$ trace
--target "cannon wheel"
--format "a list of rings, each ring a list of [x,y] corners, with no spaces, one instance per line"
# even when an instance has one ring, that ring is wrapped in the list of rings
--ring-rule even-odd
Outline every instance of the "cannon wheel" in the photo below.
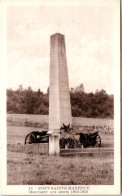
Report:
[[[96,142],[95,147],[101,147],[101,139],[99,135],[97,135],[96,138]]]
[[[36,141],[36,136],[34,134],[30,133],[25,137],[25,144],[29,144],[37,142]]]

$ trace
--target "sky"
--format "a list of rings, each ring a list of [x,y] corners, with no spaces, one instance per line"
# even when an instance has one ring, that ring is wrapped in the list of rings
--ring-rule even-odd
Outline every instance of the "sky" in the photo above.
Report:
[[[59,33],[65,35],[66,52],[69,80],[69,86],[74,88],[82,83],[84,84],[84,88],[86,92],[95,92],[97,88],[99,90],[104,89],[109,94],[114,94],[113,79],[114,70],[113,59],[113,8],[110,6],[83,6],[75,6],[71,7],[69,6],[61,7],[43,6],[33,7],[29,6],[23,7],[9,7],[7,10],[7,88],[17,89],[21,85],[25,88],[31,87],[34,91],[40,89],[41,91],[46,92],[49,85],[50,56],[50,37],[52,34]]]

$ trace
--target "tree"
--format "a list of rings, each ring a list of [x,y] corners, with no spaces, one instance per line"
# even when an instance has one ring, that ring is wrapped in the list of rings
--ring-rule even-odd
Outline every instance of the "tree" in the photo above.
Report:
[[[19,85],[19,90],[18,88],[19,92],[21,92],[23,91],[23,89],[22,85]]]
[[[84,86],[82,82],[80,85],[75,88],[75,92],[84,92]]]
[[[71,89],[70,94],[72,112],[72,116],[75,117],[79,116],[83,117],[94,118],[113,118],[114,116],[114,96],[112,95],[108,95],[105,90],[98,91],[98,90],[94,93],[85,93],[83,84],[81,84],[75,89]],[[27,87],[29,88],[24,90],[21,84],[17,90],[7,89],[7,112],[9,113],[34,114],[49,114],[49,89],[48,87],[47,93],[43,93],[39,88],[37,91],[33,91],[31,87]]]

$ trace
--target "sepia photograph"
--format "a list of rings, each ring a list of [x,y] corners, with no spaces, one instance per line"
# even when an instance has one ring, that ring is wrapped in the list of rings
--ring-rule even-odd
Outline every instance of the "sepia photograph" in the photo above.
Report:
[[[1,174],[0,181],[0,190],[2,195],[76,195],[90,194],[115,195],[120,195],[120,104],[120,0],[75,0],[71,1],[51,0],[22,1],[16,0],[1,0],[0,5],[0,24],[1,28],[0,49],[0,89],[1,95],[0,108],[0,121],[1,125],[0,136],[0,170]]]

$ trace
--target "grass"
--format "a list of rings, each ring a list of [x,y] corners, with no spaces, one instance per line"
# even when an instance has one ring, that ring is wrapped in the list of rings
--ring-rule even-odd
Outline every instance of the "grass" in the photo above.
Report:
[[[94,158],[90,157],[84,158],[77,156],[76,157],[44,156],[31,154],[19,153],[8,152],[8,170],[7,168],[8,173],[7,184],[12,185],[110,185],[114,183],[113,178],[114,180],[113,173],[113,155],[109,155],[108,157],[98,157]]]
[[[7,116],[7,142],[8,146],[7,161],[7,184],[12,185],[51,185],[49,184],[56,185],[110,185],[114,183],[114,161],[112,153],[108,156],[98,157],[59,157],[47,156],[35,154],[29,153],[31,154],[20,153],[16,148],[16,152],[11,152],[11,145],[18,144],[24,144],[25,136],[32,131],[39,131],[48,129],[48,116],[38,115],[40,116],[34,115],[29,115],[11,114]],[[84,128],[85,125],[90,127],[93,122],[96,122],[95,126],[96,125],[109,126],[113,127],[113,121],[105,119],[95,119],[95,121],[92,120],[94,119],[73,118],[73,126],[77,129]],[[114,141],[114,135],[107,132],[103,128],[100,132],[100,136],[102,140],[102,147],[113,147]]]
[[[48,129],[48,115],[38,115],[22,114],[7,114],[7,123],[8,125],[17,126],[24,126],[44,128]],[[77,127],[95,126],[99,126],[103,127],[103,129],[109,126],[113,131],[114,124],[114,120],[108,119],[103,119],[89,118],[73,117],[72,118],[73,126],[79,128]]]
[[[43,128],[48,128],[48,116],[46,115],[36,115],[20,114],[7,114],[7,125],[18,126],[36,127]]]

